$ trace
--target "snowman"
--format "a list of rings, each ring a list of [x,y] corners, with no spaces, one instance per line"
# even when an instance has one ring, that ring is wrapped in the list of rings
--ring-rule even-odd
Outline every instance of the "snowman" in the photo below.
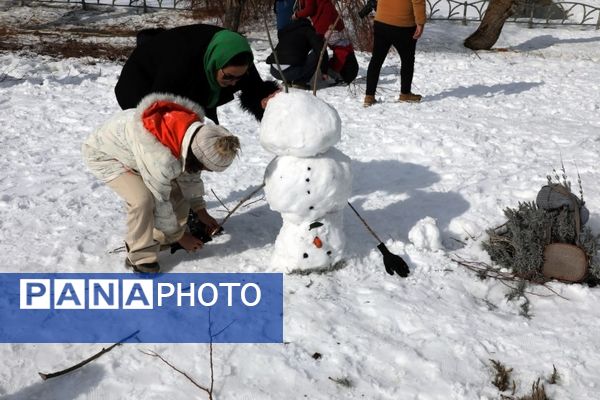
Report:
[[[265,192],[267,201],[271,209],[280,213],[284,222],[275,242],[271,264],[274,269],[288,271],[306,271],[331,267],[342,259],[345,243],[342,214],[351,190],[350,158],[334,147],[341,137],[341,120],[336,110],[325,102],[305,92],[278,93],[269,102],[262,120],[260,130],[260,145],[276,156],[265,171]]]

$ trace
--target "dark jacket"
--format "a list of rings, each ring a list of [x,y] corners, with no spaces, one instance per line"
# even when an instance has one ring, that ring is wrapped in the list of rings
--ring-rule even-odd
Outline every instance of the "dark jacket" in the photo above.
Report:
[[[308,54],[311,50],[319,54],[323,46],[323,41],[317,34],[309,20],[303,18],[294,21],[282,29],[278,31],[278,43],[275,50],[277,54],[279,63],[287,65],[298,66],[304,64]],[[321,64],[321,69],[322,73],[327,73],[328,67],[328,59],[326,50],[323,55],[323,60]],[[275,64],[275,58],[272,53],[265,61],[269,64]]]
[[[267,95],[259,93],[264,84],[253,63],[248,70],[248,74],[234,86],[221,88],[220,97],[215,107],[207,108],[210,87],[204,69],[204,54],[213,36],[223,28],[211,25],[197,24],[160,31],[150,37],[145,37],[133,51],[123,68],[115,89],[117,100],[122,109],[135,108],[143,97],[152,92],[169,93],[187,98],[201,105],[206,110],[206,115],[217,123],[216,107],[233,100],[235,92],[241,90],[246,101],[253,104],[243,104],[244,108],[249,109],[259,120],[262,116],[262,109],[256,104]]]

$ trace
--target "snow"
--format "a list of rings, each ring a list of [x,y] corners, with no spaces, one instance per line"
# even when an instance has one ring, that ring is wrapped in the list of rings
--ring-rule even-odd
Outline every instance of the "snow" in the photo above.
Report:
[[[310,93],[293,91],[289,93],[279,93],[268,102],[260,127],[260,142],[265,149],[279,156],[289,155],[299,157],[310,157],[326,151],[340,140],[341,134],[341,123],[339,115],[333,107],[319,98],[315,99]]]
[[[217,399],[498,399],[489,359],[498,360],[513,370],[518,395],[528,394],[532,382],[540,376],[550,399],[597,399],[600,363],[600,293],[597,288],[557,283],[529,289],[531,319],[521,315],[523,301],[506,301],[507,287],[497,280],[481,280],[451,260],[455,257],[489,262],[480,245],[486,229],[503,223],[502,208],[533,199],[551,171],[563,162],[572,181],[580,174],[592,229],[600,232],[600,196],[598,160],[600,146],[600,37],[596,30],[578,27],[535,28],[506,24],[497,46],[510,51],[472,53],[460,45],[475,26],[449,22],[428,23],[417,50],[414,91],[425,95],[422,104],[395,103],[399,91],[397,55],[391,54],[384,64],[377,95],[381,103],[363,110],[364,78],[349,88],[337,87],[319,91],[317,96],[338,109],[343,127],[339,149],[352,158],[353,186],[351,201],[392,252],[405,258],[412,270],[406,280],[386,274],[374,240],[350,211],[345,208],[346,267],[328,274],[285,275],[284,329],[285,345],[214,345],[215,390]],[[119,109],[112,92],[121,66],[89,59],[54,59],[28,54],[0,53],[0,150],[0,252],[5,272],[123,272],[123,255],[109,252],[122,244],[125,226],[123,205],[115,195],[86,171],[80,155],[81,142],[98,126]],[[70,344],[41,345],[4,344],[0,346],[0,397],[4,399],[173,399],[206,398],[202,392],[159,361],[139,352],[149,347],[205,385],[209,380],[208,345],[123,345],[72,374],[43,383],[37,374],[70,367],[100,350],[101,345]],[[167,272],[267,272],[281,218],[261,200],[239,210],[225,225],[226,233],[197,254],[161,254],[160,263]],[[260,147],[259,125],[234,102],[219,109],[220,122],[241,138],[243,153],[225,173],[205,175],[207,191],[213,190],[229,208],[260,184],[272,155]],[[434,251],[419,248],[408,240],[408,232],[425,217],[435,218],[444,248]],[[264,32],[248,32],[257,60],[264,60],[270,52]],[[214,196],[208,196],[209,212],[220,218],[226,214]],[[561,378],[557,385],[545,382],[554,364]],[[365,76],[369,54],[358,54],[361,78]],[[258,62],[259,73],[268,77],[268,65]],[[345,379],[352,385],[346,388],[331,379]]]
[[[343,259],[345,244],[344,228],[342,211],[323,213],[317,218],[296,223],[285,219],[275,242],[271,264],[275,272],[299,272],[304,273],[320,269],[333,267],[337,262]]]
[[[283,225],[276,239],[271,265],[278,271],[289,271],[329,268],[342,259],[345,245],[342,211],[350,197],[352,176],[350,169],[351,161],[349,157],[331,146],[339,142],[341,135],[341,121],[338,113],[333,107],[322,100],[303,92],[282,92],[275,95],[267,104],[260,128],[260,142],[265,149],[278,155],[267,167],[265,174],[265,195],[270,208],[282,214]]]
[[[408,234],[408,239],[417,249],[430,250],[439,250],[443,248],[441,241],[440,231],[434,218],[430,217],[425,217],[417,222],[414,227],[411,228]]]
[[[351,192],[351,160],[337,149],[333,148],[318,156],[303,158],[289,156],[277,157],[268,165],[265,174],[265,195],[271,209],[282,213],[283,219],[295,223],[307,221],[311,222],[329,212],[341,210],[345,207]]]

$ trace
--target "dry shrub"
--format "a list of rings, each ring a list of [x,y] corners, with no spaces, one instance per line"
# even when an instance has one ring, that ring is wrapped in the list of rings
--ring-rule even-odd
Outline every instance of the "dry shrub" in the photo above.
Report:
[[[543,384],[540,385],[540,378],[538,378],[532,385],[530,394],[519,398],[518,400],[550,400],[548,396],[546,394],[545,389]]]
[[[121,62],[126,60],[133,48],[129,46],[116,46],[106,42],[87,42],[82,40],[83,37],[95,37],[99,39],[108,36],[134,36],[136,31],[129,31],[121,30],[117,32],[98,30],[55,30],[52,35],[46,31],[12,29],[8,28],[0,28],[0,35],[3,39],[0,43],[0,51],[30,51],[39,54],[62,58],[79,57],[89,57]]]
[[[192,11],[192,18],[199,20],[217,18],[222,22],[222,19],[225,11],[224,2],[223,0],[191,0],[190,7]]]
[[[359,18],[358,11],[365,5],[366,0],[332,0],[338,11],[342,13],[342,18],[347,30],[348,35],[356,49],[363,51],[372,51],[373,42],[372,17]],[[240,23],[241,30],[257,24],[262,26],[265,15],[270,28],[275,25],[274,0],[243,0],[243,8]],[[216,17],[222,22],[225,11],[225,1],[205,0],[197,0],[193,2],[193,14],[195,18]]]
[[[241,19],[243,20],[241,25],[245,25],[248,23],[260,23],[262,27],[264,15],[266,17],[269,25],[275,25],[275,17],[274,10],[273,6],[274,2],[273,0],[246,0]]]
[[[367,0],[342,0],[337,2],[338,13],[342,9],[344,22],[350,39],[357,50],[371,52],[373,47],[373,40],[372,17],[368,16],[362,19],[358,14],[365,4]]]
[[[505,391],[509,389],[510,385],[512,368],[508,368],[499,361],[490,359],[493,368],[495,373],[494,376],[493,385],[497,387],[501,391]]]

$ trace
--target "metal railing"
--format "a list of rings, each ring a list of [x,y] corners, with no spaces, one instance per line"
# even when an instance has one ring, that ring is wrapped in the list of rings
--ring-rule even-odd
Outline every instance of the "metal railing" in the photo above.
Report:
[[[600,0],[598,6],[570,1],[558,1],[545,5],[536,4],[536,0],[522,0],[517,3],[514,15],[508,21],[520,23],[527,23],[531,27],[536,24],[555,25],[595,25],[596,29],[600,29]],[[471,21],[481,21],[489,3],[489,0],[462,1],[454,0],[426,0],[426,11],[429,20],[460,20],[464,25]],[[138,7],[145,11],[152,8],[186,10],[192,10],[201,0],[34,0],[38,2],[73,4],[81,4],[84,9],[89,5],[119,7],[117,6]],[[21,6],[27,1],[21,0]]]
[[[520,23],[526,23],[531,27],[536,24],[555,25],[595,25],[596,29],[600,29],[600,4],[596,6],[582,3],[566,1],[560,1],[545,5],[538,4],[533,0],[519,1],[513,15],[508,21]],[[461,20],[465,25],[470,21],[481,21],[489,4],[489,0],[466,1],[448,0],[426,0],[426,9],[429,20]]]
[[[187,10],[191,10],[194,5],[194,0],[35,0],[33,1],[21,0],[21,5],[23,5],[31,2],[42,3],[67,4],[72,5],[81,5],[84,10],[89,6],[129,7],[142,8],[145,13],[148,9],[166,9]]]

